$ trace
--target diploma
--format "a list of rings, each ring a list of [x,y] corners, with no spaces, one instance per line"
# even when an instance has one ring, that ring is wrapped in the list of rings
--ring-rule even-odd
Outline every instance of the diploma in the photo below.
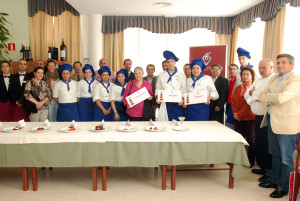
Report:
[[[146,87],[143,87],[143,88],[126,97],[127,103],[131,107],[132,107],[138,104],[146,99],[150,97],[150,95],[147,90]]]
[[[158,100],[161,102],[173,102],[178,103],[182,101],[182,94],[180,90],[158,90]]]
[[[184,104],[186,105],[202,103],[207,102],[207,92],[205,91],[195,91],[188,93],[184,94]]]

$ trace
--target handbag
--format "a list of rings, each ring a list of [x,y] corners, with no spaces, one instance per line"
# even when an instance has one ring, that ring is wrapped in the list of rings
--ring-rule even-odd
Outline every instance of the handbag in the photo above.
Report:
[[[26,114],[29,115],[32,113],[36,113],[38,112],[36,108],[36,105],[32,102],[28,100],[25,97],[23,103],[23,104]],[[33,98],[39,102],[40,100],[38,96],[36,95],[38,94],[33,93],[32,89],[30,92],[30,93],[32,97]],[[31,80],[31,85],[33,85],[32,81]]]
[[[118,108],[118,112],[122,113],[126,113],[126,107],[123,102],[122,100],[121,103]],[[129,94],[130,96],[132,85],[133,85],[133,81],[131,81]]]
[[[151,105],[150,101],[147,99],[145,100],[144,101],[144,106],[143,117],[143,121],[150,121],[151,118],[154,122],[155,118],[155,114]]]

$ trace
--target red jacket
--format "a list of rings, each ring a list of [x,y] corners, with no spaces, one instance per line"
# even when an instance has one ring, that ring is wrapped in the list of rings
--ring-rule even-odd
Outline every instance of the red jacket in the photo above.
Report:
[[[237,113],[238,116],[241,121],[254,120],[255,120],[255,115],[251,112],[251,108],[250,107],[246,102],[246,101],[243,96],[239,95],[241,94],[241,85],[240,85],[236,87],[235,91],[234,91],[231,99],[232,103],[232,111],[233,113]]]

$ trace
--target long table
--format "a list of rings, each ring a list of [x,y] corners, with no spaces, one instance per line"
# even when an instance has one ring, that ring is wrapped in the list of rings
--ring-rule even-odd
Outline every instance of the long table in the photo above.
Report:
[[[166,130],[161,132],[150,132],[143,129],[147,126],[147,122],[131,122],[137,128],[137,132],[121,132],[116,129],[126,124],[123,122],[106,122],[106,125],[112,127],[112,130],[105,132],[91,132],[90,128],[100,124],[96,122],[77,122],[80,128],[80,132],[68,133],[63,133],[58,131],[59,129],[70,125],[70,123],[64,122],[52,122],[53,130],[45,133],[36,133],[28,131],[33,127],[40,126],[44,124],[31,122],[21,132],[11,133],[0,132],[0,167],[94,167],[102,166],[104,175],[107,166],[118,166],[157,167],[163,164],[163,188],[165,188],[166,165],[173,166],[173,170],[176,165],[199,164],[208,164],[227,163],[232,164],[230,173],[231,179],[240,179],[249,166],[247,155],[244,147],[247,143],[241,135],[217,122],[210,121],[208,122],[184,122],[183,126],[188,127],[189,131],[181,132],[173,130],[169,122],[154,122],[156,126],[167,126]],[[16,122],[3,123],[2,128],[10,126],[15,126]]]

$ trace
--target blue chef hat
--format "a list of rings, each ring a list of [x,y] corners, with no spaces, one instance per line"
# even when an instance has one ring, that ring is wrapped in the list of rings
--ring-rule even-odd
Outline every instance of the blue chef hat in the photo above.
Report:
[[[244,56],[249,58],[250,59],[251,58],[250,54],[251,53],[246,50],[240,47],[237,49],[238,57]]]
[[[66,64],[64,64],[59,68],[59,72],[60,74],[65,70],[69,71],[71,74],[71,72],[73,68],[70,64],[64,63]]]
[[[103,74],[101,73],[108,72],[109,76],[111,76],[111,72],[108,66],[103,66],[98,70],[98,74],[101,75]]]
[[[124,69],[119,70],[116,75],[117,77],[119,73],[120,75],[120,73],[123,74],[124,74],[126,82],[128,78],[128,71],[127,70],[123,68]]]
[[[83,69],[82,70],[83,73],[85,73],[85,70],[91,70],[92,73],[92,77],[96,76],[95,75],[95,73],[92,65],[88,64],[85,64]]]
[[[198,58],[193,60],[192,61],[190,65],[191,70],[195,64],[196,65],[200,66],[200,67],[203,72],[206,67],[204,60],[202,58]]]
[[[173,59],[171,60],[175,60],[176,63],[179,59],[175,56],[176,55],[172,52],[167,50],[163,52],[163,55],[166,60]]]

